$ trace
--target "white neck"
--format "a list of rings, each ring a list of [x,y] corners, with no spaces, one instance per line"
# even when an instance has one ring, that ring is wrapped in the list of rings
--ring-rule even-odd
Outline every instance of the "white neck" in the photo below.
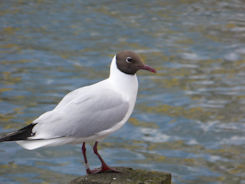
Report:
[[[123,95],[128,97],[129,98],[136,98],[138,89],[138,82],[136,74],[133,75],[127,74],[119,70],[116,64],[116,56],[114,56],[111,63],[110,70],[110,74],[109,79],[115,87],[115,89]]]

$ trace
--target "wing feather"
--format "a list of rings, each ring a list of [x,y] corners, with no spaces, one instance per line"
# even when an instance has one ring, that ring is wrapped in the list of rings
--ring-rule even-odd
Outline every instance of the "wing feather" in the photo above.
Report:
[[[67,94],[70,96],[64,98],[57,106],[54,110],[47,112],[33,122],[38,124],[32,129],[35,133],[34,139],[47,139],[59,137],[69,137],[84,138],[88,137],[93,136],[103,131],[111,128],[123,119],[128,111],[129,103],[122,98],[121,94],[109,89],[100,88],[100,90],[75,90],[75,92]]]

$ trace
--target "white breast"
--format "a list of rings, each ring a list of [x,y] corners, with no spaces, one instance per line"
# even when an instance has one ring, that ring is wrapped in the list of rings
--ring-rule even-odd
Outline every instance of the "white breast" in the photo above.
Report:
[[[126,74],[122,72],[117,68],[116,63],[116,56],[114,56],[111,63],[110,71],[110,75],[108,79],[105,82],[109,87],[122,95],[125,100],[127,100],[129,104],[129,108],[127,113],[123,119],[114,126],[113,127],[109,129],[99,133],[99,137],[103,137],[121,128],[128,120],[133,111],[135,105],[138,89],[138,82],[136,74],[132,75]]]

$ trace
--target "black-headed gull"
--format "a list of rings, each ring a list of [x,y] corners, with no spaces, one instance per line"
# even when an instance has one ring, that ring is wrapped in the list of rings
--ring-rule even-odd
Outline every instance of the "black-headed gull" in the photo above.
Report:
[[[89,86],[82,87],[67,94],[58,104],[54,109],[43,114],[32,122],[31,124],[17,131],[10,133],[5,136],[0,138],[0,142],[9,141],[15,141],[20,145],[26,149],[31,150],[46,146],[54,146],[69,143],[82,143],[82,150],[87,174],[96,173],[106,171],[114,171],[114,169],[109,167],[104,161],[98,152],[97,149],[98,142],[111,133],[117,130],[123,126],[129,118],[134,108],[136,100],[138,88],[138,82],[136,74],[137,70],[147,70],[155,73],[156,70],[144,64],[141,59],[136,53],[129,51],[123,51],[118,53],[113,57],[110,68],[110,73],[109,78]],[[98,157],[101,162],[101,168],[92,170],[89,168],[86,153],[85,142],[95,142],[93,148],[94,152]]]

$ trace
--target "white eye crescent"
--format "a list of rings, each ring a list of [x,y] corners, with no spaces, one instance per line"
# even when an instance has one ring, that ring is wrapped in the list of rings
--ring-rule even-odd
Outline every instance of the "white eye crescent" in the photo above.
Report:
[[[127,57],[126,60],[127,63],[131,63],[133,59],[131,57]]]

